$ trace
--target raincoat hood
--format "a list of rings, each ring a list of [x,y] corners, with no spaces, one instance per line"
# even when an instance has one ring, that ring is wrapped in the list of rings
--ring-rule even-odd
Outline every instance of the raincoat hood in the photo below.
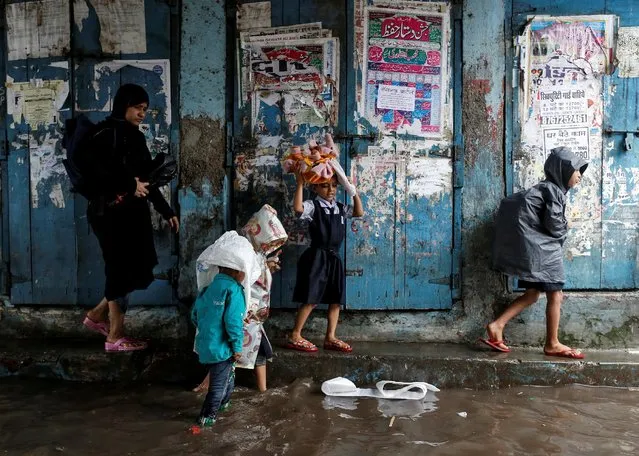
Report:
[[[583,175],[588,166],[588,162],[574,154],[568,147],[559,147],[551,150],[551,153],[545,162],[544,169],[546,179],[560,187],[565,194],[569,189],[568,184],[574,172],[577,170]]]
[[[145,89],[138,85],[134,84],[123,84],[118,90],[114,98],[111,117],[115,119],[124,120],[126,112],[129,107],[144,103],[149,103],[149,97]]]
[[[277,211],[266,203],[258,212],[254,213],[242,230],[243,235],[249,240],[256,252],[267,256],[274,252],[286,243],[288,236],[281,222],[277,217]]]

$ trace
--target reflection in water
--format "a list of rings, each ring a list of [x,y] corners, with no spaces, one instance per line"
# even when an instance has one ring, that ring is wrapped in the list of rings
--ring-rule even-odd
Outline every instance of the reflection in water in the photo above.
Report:
[[[494,391],[445,390],[418,401],[322,396],[317,385],[302,379],[287,387],[272,389],[263,395],[240,387],[234,394],[231,409],[223,414],[213,429],[194,436],[186,431],[199,412],[201,397],[176,387],[158,386],[95,385],[0,379],[0,455],[134,455],[315,456],[388,455],[395,456],[472,454],[481,455],[559,454],[564,455],[635,455],[639,453],[639,392],[626,389],[575,386],[552,388],[521,387]]]

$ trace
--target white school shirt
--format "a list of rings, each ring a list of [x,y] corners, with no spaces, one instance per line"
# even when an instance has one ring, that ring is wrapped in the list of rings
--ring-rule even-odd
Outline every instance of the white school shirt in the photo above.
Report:
[[[303,211],[300,216],[300,220],[312,221],[315,209],[314,204],[312,200],[305,200],[303,203]],[[330,202],[318,196],[314,197],[319,202],[321,207],[324,209],[325,213],[330,215],[332,210],[332,214],[339,214],[339,209],[336,201]],[[353,207],[350,205],[344,205],[345,217],[348,218],[352,218],[353,211]]]

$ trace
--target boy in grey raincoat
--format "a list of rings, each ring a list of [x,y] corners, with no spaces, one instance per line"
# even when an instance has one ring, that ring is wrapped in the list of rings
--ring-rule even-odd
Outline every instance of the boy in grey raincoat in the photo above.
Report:
[[[586,161],[576,156],[569,148],[559,147],[552,150],[544,165],[546,179],[529,189],[512,195],[502,200],[496,219],[496,230],[493,251],[493,266],[502,273],[519,278],[519,286],[526,289],[523,295],[514,300],[502,315],[487,326],[488,339],[479,339],[496,351],[505,352],[511,351],[503,342],[503,329],[509,321],[538,300],[541,292],[545,292],[547,297],[546,324],[547,329],[544,353],[548,356],[556,356],[582,360],[585,356],[577,350],[561,344],[558,339],[558,330],[565,278],[562,247],[566,237],[568,227],[565,215],[566,193],[581,181],[581,177],[588,165]]]

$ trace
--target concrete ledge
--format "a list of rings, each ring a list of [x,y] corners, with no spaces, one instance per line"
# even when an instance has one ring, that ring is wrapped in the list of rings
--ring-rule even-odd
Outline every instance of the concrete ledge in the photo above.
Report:
[[[61,306],[57,307],[31,306],[9,307],[0,305],[0,336],[4,339],[12,338],[23,339],[45,338],[50,339],[58,338],[63,339],[103,339],[100,335],[86,329],[82,323],[88,309],[84,308]],[[127,314],[126,323],[128,333],[137,337],[158,340],[175,340],[187,338],[192,328],[188,318],[175,306],[159,306],[155,307],[132,307]]]
[[[548,386],[577,383],[589,385],[614,386],[639,386],[639,356],[620,350],[588,351],[586,360],[576,361],[545,357],[540,350],[517,349],[508,354],[490,352],[453,344],[421,344],[357,343],[356,353],[348,354],[321,351],[316,354],[307,354],[286,350],[278,350],[270,375],[282,382],[289,382],[298,377],[312,377],[318,381],[339,376],[347,377],[357,384],[371,384],[383,379],[391,379],[401,381],[425,381],[442,388],[468,388],[479,389],[502,388],[520,385],[531,385]]]
[[[20,376],[34,378],[50,378],[86,382],[129,382],[133,381],[166,382],[181,382],[197,374],[200,368],[192,351],[186,347],[159,345],[151,345],[149,349],[143,351],[123,353],[105,353],[103,340],[22,340],[0,341],[0,376]]]
[[[630,387],[639,387],[639,356],[623,351],[588,351],[585,362],[548,358],[536,350],[516,350],[509,354],[501,354],[450,344],[396,344],[372,343],[357,343],[355,353],[349,354],[322,351],[312,354],[276,348],[275,358],[269,366],[269,384],[273,386],[290,383],[297,378],[312,378],[318,382],[338,376],[348,377],[359,385],[369,385],[383,379],[392,379],[402,381],[426,381],[443,388],[459,388],[487,389],[523,385],[540,385],[547,386],[576,383],[591,385]],[[108,354],[104,352],[102,343],[82,341],[11,341],[0,342],[0,376],[18,376],[60,379],[89,382],[107,381],[114,382],[142,381],[151,382],[174,382],[193,384],[201,379],[203,370],[188,346],[153,346],[148,350],[134,353]],[[250,371],[238,370],[240,382],[249,382]]]

